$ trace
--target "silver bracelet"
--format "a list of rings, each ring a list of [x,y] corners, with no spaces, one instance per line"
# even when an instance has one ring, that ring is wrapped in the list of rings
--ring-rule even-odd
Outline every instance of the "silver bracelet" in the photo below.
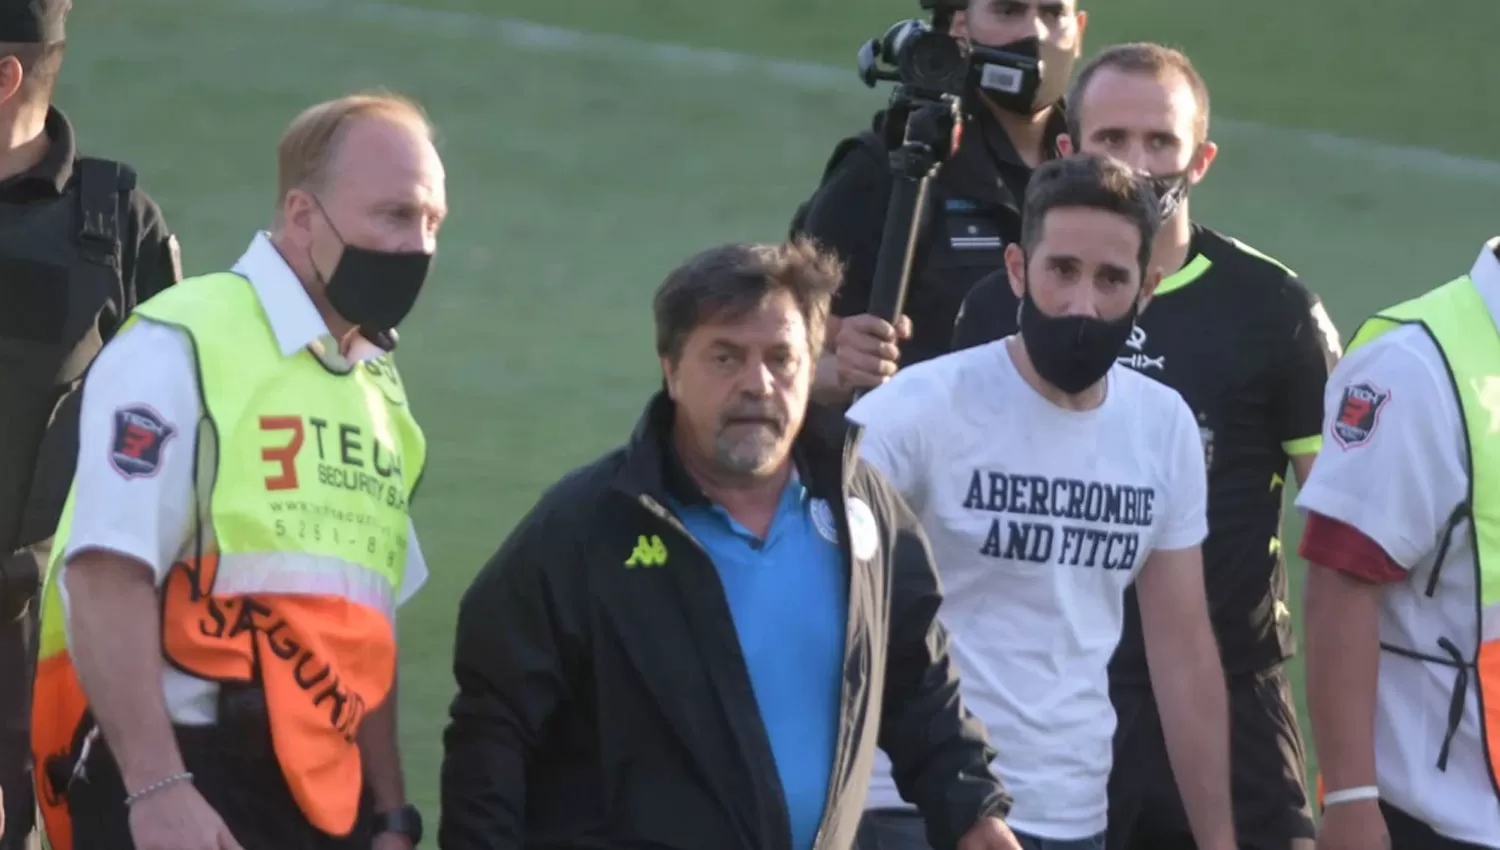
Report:
[[[184,771],[167,777],[154,783],[127,796],[124,803],[127,808],[144,798],[181,782],[192,781],[194,777],[193,773]]]
[[[1323,804],[1325,808],[1343,803],[1366,800],[1379,799],[1380,793],[1377,786],[1362,786],[1325,793]]]

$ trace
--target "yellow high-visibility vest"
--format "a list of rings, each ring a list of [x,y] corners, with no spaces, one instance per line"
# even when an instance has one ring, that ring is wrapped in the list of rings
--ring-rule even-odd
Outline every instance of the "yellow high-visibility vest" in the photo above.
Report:
[[[332,835],[348,835],[355,822],[362,781],[356,735],[361,719],[388,697],[395,673],[394,615],[408,553],[409,502],[425,465],[426,441],[409,408],[401,381],[389,354],[336,373],[307,349],[283,356],[252,284],[238,275],[222,273],[188,279],[141,304],[127,323],[156,322],[180,329],[192,340],[202,412],[196,428],[196,514],[200,519],[188,549],[168,573],[161,590],[163,651],[168,662],[190,675],[223,683],[254,683],[265,690],[275,753],[292,793],[311,824]],[[88,703],[73,668],[59,587],[60,562],[68,546],[76,494],[70,492],[44,579],[32,737],[38,792],[49,842],[55,849],[72,846],[64,788],[54,787],[49,761],[76,759]],[[153,435],[145,433],[124,451],[150,450]]]

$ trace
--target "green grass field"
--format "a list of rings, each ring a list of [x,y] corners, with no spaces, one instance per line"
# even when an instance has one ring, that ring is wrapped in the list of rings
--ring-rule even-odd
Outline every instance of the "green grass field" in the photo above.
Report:
[[[419,95],[442,130],[452,211],[431,288],[404,334],[400,363],[434,449],[416,516],[434,577],[403,615],[402,724],[409,786],[414,800],[435,816],[441,731],[452,686],[448,667],[455,606],[471,577],[545,485],[623,439],[657,376],[651,345],[649,294],[674,262],[712,242],[779,238],[839,136],[864,124],[886,95],[860,86],[852,64],[858,44],[918,10],[916,0],[404,0],[135,0],[78,5],[60,97],[88,150],[133,161],[180,236],[189,274],[225,268],[272,213],[276,137],[292,115],[313,101],[374,85]],[[1322,294],[1345,337],[1370,310],[1466,271],[1484,239],[1500,231],[1500,169],[1499,116],[1486,87],[1500,76],[1500,21],[1490,0],[1422,4],[1401,0],[1271,0],[1267,2],[1136,0],[1097,4],[1088,47],[1144,37],[1179,45],[1199,60],[1213,93],[1220,162],[1194,199],[1194,216],[1281,258]],[[662,48],[644,42],[694,46],[836,68],[791,66]],[[506,25],[513,17],[615,37],[591,40]],[[1292,518],[1285,549],[1293,553],[1301,524]]]

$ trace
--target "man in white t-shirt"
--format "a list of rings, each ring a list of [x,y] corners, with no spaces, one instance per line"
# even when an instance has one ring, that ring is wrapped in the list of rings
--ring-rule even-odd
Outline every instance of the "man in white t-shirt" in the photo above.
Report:
[[[1122,632],[1125,590],[1135,581],[1143,616],[1145,640],[1172,763],[1201,850],[1235,848],[1229,788],[1226,689],[1206,607],[1200,546],[1206,535],[1206,473],[1199,429],[1185,402],[1170,388],[1118,365],[1115,360],[1162,274],[1149,259],[1159,220],[1154,194],[1126,165],[1105,156],[1081,155],[1045,164],[1031,178],[1025,201],[1022,240],[1006,249],[1006,264],[1020,304],[1019,334],[908,368],[854,405],[849,417],[865,427],[861,453],[902,491],[927,531],[946,591],[940,617],[949,630],[967,707],[984,721],[998,756],[993,766],[1015,798],[1008,821],[1027,850],[1099,850],[1104,847],[1114,718],[1106,668]],[[883,756],[877,763],[859,849],[925,848],[920,816],[899,795]]]

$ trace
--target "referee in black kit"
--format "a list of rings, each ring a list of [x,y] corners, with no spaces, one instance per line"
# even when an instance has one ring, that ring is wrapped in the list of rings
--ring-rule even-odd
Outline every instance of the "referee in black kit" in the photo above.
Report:
[[[1074,0],[969,0],[967,11],[956,14],[950,31],[958,38],[1042,59],[1042,73],[1014,94],[985,87],[985,69],[975,69],[964,105],[965,122],[959,148],[931,183],[924,233],[919,242],[901,331],[911,333],[890,356],[905,366],[948,352],[955,314],[972,284],[1004,263],[1003,248],[1020,237],[1020,206],[1032,169],[1056,155],[1056,138],[1065,130],[1062,97],[1081,49],[1088,18]],[[845,281],[835,299],[827,352],[819,366],[813,396],[823,403],[846,405],[854,390],[875,385],[879,381],[858,371],[839,374],[832,351],[839,334],[855,347],[876,351],[896,342],[896,329],[879,317],[866,315],[893,179],[880,132],[885,112],[876,113],[870,129],[842,141],[829,159],[820,187],[796,213],[791,232],[811,237],[840,256],[846,267]]]
[[[0,0],[0,408],[6,412],[0,419],[0,790],[4,797],[5,824],[0,850],[25,847],[33,826],[33,797],[29,766],[30,687],[34,662],[35,599],[41,572],[71,482],[76,455],[79,391],[84,371],[133,306],[180,279],[178,250],[157,206],[135,187],[135,172],[121,163],[78,156],[72,125],[50,102],[62,63],[68,0]]]
[[[1199,420],[1209,472],[1209,536],[1203,549],[1210,608],[1230,689],[1232,790],[1241,849],[1266,850],[1311,849],[1314,832],[1305,784],[1304,751],[1283,663],[1294,651],[1280,538],[1284,480],[1289,462],[1300,486],[1320,446],[1324,383],[1340,353],[1338,335],[1317,298],[1285,266],[1232,239],[1188,220],[1189,188],[1204,177],[1218,150],[1207,138],[1209,95],[1199,74],[1182,53],[1149,43],[1109,48],[1082,68],[1070,95],[1069,133],[1063,147],[1113,154],[1152,176],[1165,213],[1153,260],[1167,273],[1121,354],[1122,362],[1178,390]],[[1193,847],[1168,760],[1147,670],[1139,612],[1133,593],[1128,597],[1125,629],[1111,668],[1112,694],[1118,717],[1110,795],[1109,850],[1180,850]],[[978,345],[1015,332],[1019,300],[1003,271],[977,284],[963,307],[954,335],[955,349]]]

